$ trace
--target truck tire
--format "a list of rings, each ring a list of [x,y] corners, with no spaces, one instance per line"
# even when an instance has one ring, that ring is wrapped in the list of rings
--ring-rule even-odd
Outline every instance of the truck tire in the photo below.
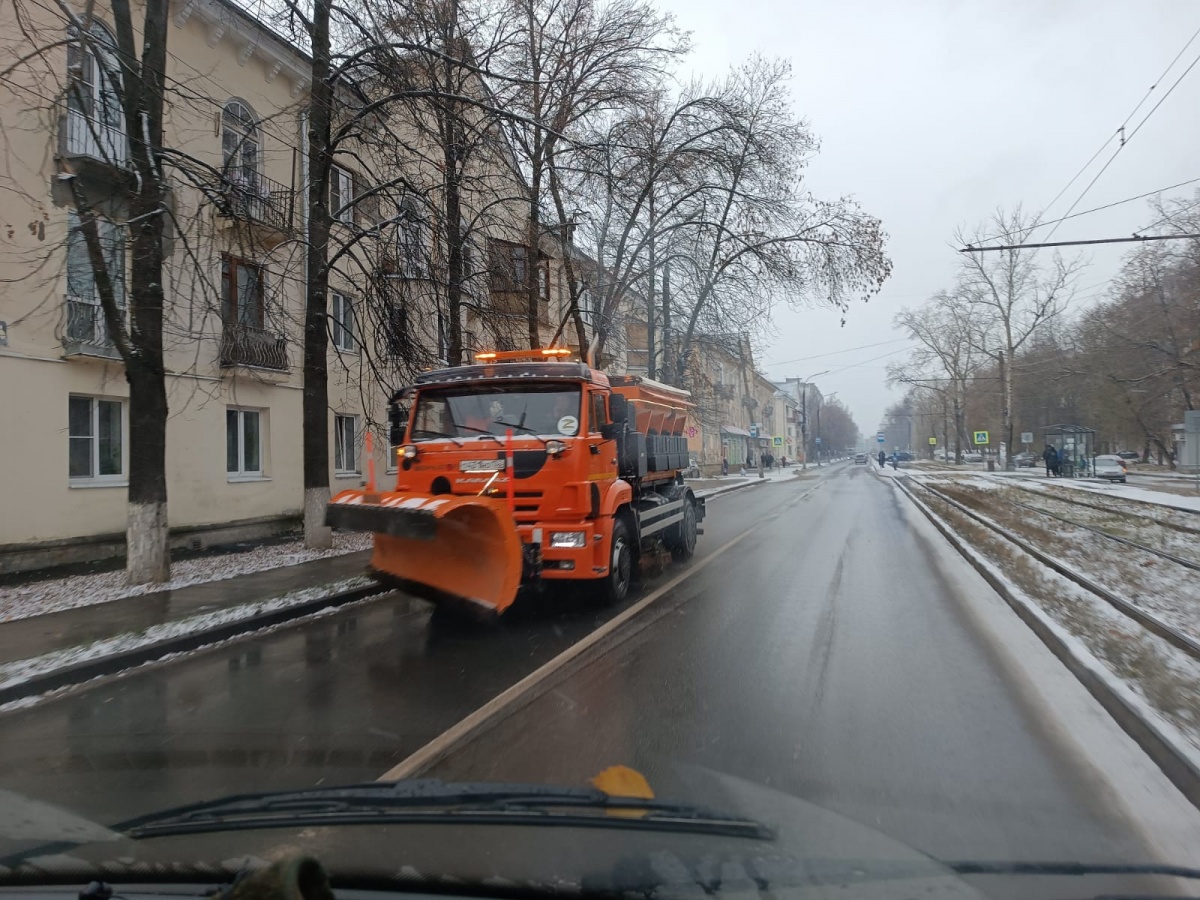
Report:
[[[689,496],[685,502],[682,520],[667,532],[664,542],[676,561],[687,561],[693,556],[697,539],[697,518],[695,504]]]
[[[624,518],[617,516],[613,521],[610,556],[609,573],[596,584],[598,602],[603,605],[612,605],[622,602],[628,595],[634,572],[635,557],[630,530]]]

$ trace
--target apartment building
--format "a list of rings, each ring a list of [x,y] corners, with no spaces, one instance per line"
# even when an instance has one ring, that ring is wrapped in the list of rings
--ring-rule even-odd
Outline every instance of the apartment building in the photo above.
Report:
[[[165,356],[169,408],[167,470],[172,544],[197,546],[282,532],[297,526],[303,503],[301,455],[301,343],[305,297],[305,234],[307,58],[297,48],[226,0],[181,0],[171,11],[164,143],[178,163],[170,179]],[[100,309],[93,262],[79,231],[71,193],[80,189],[105,216],[99,229],[109,275],[120,302],[129,262],[129,212],[105,198],[115,184],[132,176],[116,86],[103,56],[116,46],[104,4],[97,4],[85,41],[52,5],[29,5],[36,18],[17,25],[11,3],[0,14],[0,55],[11,60],[27,54],[30,27],[45,37],[48,50],[31,65],[17,67],[0,87],[0,135],[4,228],[0,230],[0,417],[5,423],[0,484],[7,514],[0,516],[0,571],[121,553],[124,539],[130,410],[123,366]],[[372,430],[378,472],[389,471],[385,398],[417,369],[444,359],[450,330],[434,274],[442,264],[437,204],[406,187],[431,174],[419,151],[404,159],[392,139],[372,142],[369,135],[337,161],[328,198],[342,246],[354,246],[332,269],[330,302],[329,405],[331,489],[360,485],[365,469],[364,436]],[[528,264],[545,270],[541,332],[550,337],[567,304],[553,246],[534,255],[521,244],[521,203],[497,204],[486,218],[465,198],[464,225],[471,234],[461,323],[464,346],[528,343],[526,319],[511,297]],[[508,181],[505,192],[517,198],[523,185],[511,166],[495,164],[488,177]],[[412,123],[388,122],[387,135],[403,134],[402,146],[419,147],[422,137]]]

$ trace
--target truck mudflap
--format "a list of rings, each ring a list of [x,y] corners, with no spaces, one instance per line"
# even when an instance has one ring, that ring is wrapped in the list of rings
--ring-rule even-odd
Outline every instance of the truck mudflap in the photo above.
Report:
[[[340,529],[375,533],[375,545],[370,567],[382,577],[392,578],[502,612],[515,601],[526,561],[519,535],[505,501],[486,497],[414,494],[394,492],[369,493],[359,490],[346,490],[335,496],[327,506],[326,525]]]

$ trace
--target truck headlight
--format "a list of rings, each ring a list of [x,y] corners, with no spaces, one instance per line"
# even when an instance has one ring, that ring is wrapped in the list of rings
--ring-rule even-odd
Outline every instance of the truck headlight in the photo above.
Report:
[[[562,454],[566,449],[566,444],[562,441],[553,439],[546,441],[545,448],[546,452],[552,457],[556,457]]]
[[[567,531],[565,532],[552,532],[550,544],[551,548],[572,548],[577,549],[586,547],[586,533],[579,531]]]
[[[399,448],[398,453],[399,457],[403,459],[415,459],[418,454],[418,449],[416,445],[408,444]]]

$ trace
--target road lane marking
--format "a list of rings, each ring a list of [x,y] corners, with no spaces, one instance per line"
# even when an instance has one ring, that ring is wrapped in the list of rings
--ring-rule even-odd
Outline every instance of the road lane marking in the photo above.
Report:
[[[784,510],[807,498],[823,485],[823,480],[784,504],[773,514],[761,519],[758,524],[736,536],[618,615],[563,651],[437,736],[379,777],[377,781],[393,781],[416,776],[446,757],[455,749],[499,718],[501,713],[522,700],[532,701],[537,695],[529,696],[534,690],[584,654],[598,646],[683,582],[782,514]]]

